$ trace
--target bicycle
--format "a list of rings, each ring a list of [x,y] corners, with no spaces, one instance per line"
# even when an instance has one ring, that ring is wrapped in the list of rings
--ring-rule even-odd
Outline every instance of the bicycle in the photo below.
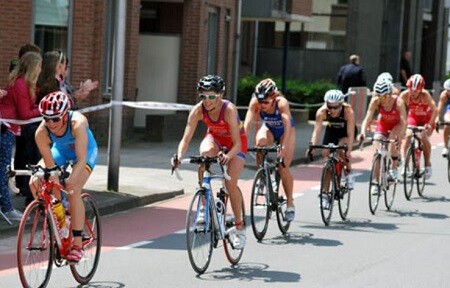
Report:
[[[279,194],[280,180],[280,175],[278,169],[279,165],[285,165],[279,158],[274,164],[274,160],[269,157],[269,153],[278,151],[279,146],[271,147],[256,147],[248,149],[249,152],[256,152],[262,154],[262,165],[255,174],[252,189],[250,211],[251,221],[253,233],[258,241],[261,241],[264,237],[267,231],[269,219],[271,219],[272,211],[276,212],[278,226],[282,234],[286,234],[290,226],[290,222],[286,222],[285,213],[287,206],[287,199]]]
[[[366,138],[366,140],[380,142],[380,147],[376,151],[373,157],[372,166],[369,181],[369,188],[368,192],[369,196],[369,207],[372,214],[374,215],[377,209],[382,191],[384,194],[384,202],[387,210],[390,210],[394,201],[396,191],[397,179],[394,179],[394,175],[390,175],[390,171],[393,170],[393,160],[389,151],[389,144],[397,142],[397,139],[388,139]]]
[[[223,165],[219,162],[219,157],[192,156],[186,159],[182,159],[179,163],[188,163],[204,165],[205,169],[201,186],[194,194],[191,201],[187,212],[186,223],[186,241],[188,254],[190,263],[194,271],[200,274],[204,273],[207,269],[210,263],[213,249],[218,247],[219,241],[223,241],[224,250],[228,261],[233,265],[237,265],[243,254],[244,249],[235,249],[229,234],[235,227],[235,221],[229,200],[229,195],[223,182],[231,179]],[[222,179],[222,185],[218,192],[215,199],[211,183],[212,179]],[[221,171],[219,175],[214,175],[211,171],[211,164],[218,163]],[[242,200],[242,218],[245,226],[245,211],[244,200]],[[204,221],[198,224],[198,218],[200,213],[204,213]],[[181,180],[178,169],[175,169],[177,177]],[[239,188],[239,193],[242,193]]]
[[[95,274],[99,261],[101,246],[101,224],[98,210],[93,197],[85,192],[81,195],[85,208],[85,221],[82,236],[82,241],[84,252],[84,258],[78,263],[73,263],[66,260],[66,256],[69,254],[73,238],[71,234],[70,217],[66,211],[65,215],[66,229],[62,228],[60,221],[53,211],[52,202],[56,198],[53,192],[54,188],[60,190],[64,193],[70,193],[64,190],[64,180],[70,174],[63,168],[57,167],[50,169],[37,165],[29,165],[26,170],[12,170],[8,167],[10,178],[18,175],[39,177],[38,198],[29,204],[23,214],[22,220],[19,225],[17,241],[17,262],[20,279],[23,287],[46,287],[49,282],[53,265],[60,267],[68,265],[75,280],[81,284],[87,284]],[[50,176],[59,176],[61,184],[50,180]]]
[[[412,126],[410,125],[406,128],[412,131],[412,137],[409,146],[407,150],[404,164],[403,175],[404,191],[406,199],[410,201],[414,184],[416,184],[419,196],[423,197],[423,194],[426,180],[424,175],[425,169],[424,170],[425,160],[423,154],[423,145],[419,135],[417,134],[427,129],[423,126]]]
[[[443,157],[447,158],[447,170],[448,180],[450,183],[450,151]],[[438,122],[436,126],[436,132],[439,132],[439,127],[441,127],[445,126],[450,125],[450,122]],[[448,145],[447,147],[449,147]]]
[[[329,149],[330,153],[324,164],[322,171],[320,191],[319,193],[321,216],[325,225],[328,226],[330,222],[334,204],[334,201],[337,200],[341,219],[346,221],[349,209],[351,192],[352,189],[348,188],[347,183],[341,183],[341,178],[343,170],[344,164],[343,160],[337,155],[337,150],[344,150],[345,152],[348,150],[347,145],[336,145],[332,143],[325,145],[309,145],[308,153],[311,158],[312,154],[309,152],[313,149]],[[330,188],[330,181],[331,183],[331,191]],[[330,203],[327,205],[324,203]],[[331,182],[330,180],[331,175]]]

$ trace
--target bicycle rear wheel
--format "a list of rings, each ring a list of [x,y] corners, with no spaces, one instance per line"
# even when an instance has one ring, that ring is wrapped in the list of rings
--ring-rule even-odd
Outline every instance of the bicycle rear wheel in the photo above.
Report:
[[[206,205],[205,195],[206,191],[203,189],[199,189],[194,195],[192,199],[187,212],[186,227],[186,241],[189,260],[193,269],[199,274],[204,273],[208,267],[211,259],[214,241],[214,225],[212,225],[212,219],[210,215],[206,216],[209,211],[205,211],[205,223],[197,223],[197,218],[200,212],[201,207]],[[207,222],[210,225],[206,225]]]
[[[237,265],[243,255],[244,249],[236,249],[232,246],[231,239],[227,233],[224,240],[224,248],[225,254],[228,260],[232,265]],[[225,221],[224,226],[227,231],[235,226],[235,220],[233,211],[229,199],[229,195],[225,195],[225,217],[222,217],[223,221]],[[241,213],[244,224],[244,229],[246,229],[245,209],[245,205],[242,193],[239,187],[238,188],[240,194],[242,198]]]
[[[376,211],[378,206],[381,193],[381,184],[380,186],[382,176],[380,175],[377,177],[376,173],[377,169],[380,173],[381,171],[381,155],[377,153],[378,154],[375,154],[373,159],[371,172],[369,182],[369,188],[368,192],[369,198],[369,204],[370,212],[374,215]]]
[[[267,231],[268,226],[268,222],[271,216],[270,197],[269,187],[266,186],[266,175],[265,170],[262,168],[257,171],[255,176],[252,188],[251,200],[250,211],[250,215],[253,233],[257,240],[260,241],[263,239]]]
[[[387,186],[384,191],[384,200],[387,210],[391,210],[394,200],[396,191],[397,179],[392,179],[389,177],[387,177]],[[392,158],[388,157],[386,161],[387,161],[386,168],[388,174],[390,170],[394,170],[393,167],[393,162]]]
[[[277,215],[277,222],[279,229],[282,233],[282,234],[286,234],[290,226],[290,222],[286,221],[285,212],[286,214],[287,204],[287,197],[281,193],[280,194],[281,189],[280,184],[280,177],[279,173],[276,169],[275,172],[276,174],[274,178],[276,179],[277,184],[276,186],[278,190],[278,199],[276,200],[277,204],[277,211],[276,209]]]
[[[71,272],[76,281],[81,284],[86,284],[91,280],[95,273],[98,266],[101,248],[101,223],[99,213],[93,197],[90,194],[84,193],[81,195],[85,209],[85,222],[82,234],[82,236],[84,255],[82,259],[79,263],[70,265]]]
[[[404,165],[404,169],[402,172],[403,176],[404,192],[406,199],[409,200],[411,199],[411,196],[414,185],[414,183],[416,180],[415,176],[416,172],[413,153],[414,151],[410,148],[408,148],[406,156]]]
[[[425,159],[423,150],[421,150],[419,154],[420,155],[419,164],[420,162],[419,170],[417,173],[417,191],[420,197],[424,197],[424,191],[426,179],[425,174]]]
[[[328,161],[324,165],[322,172],[321,182],[320,195],[319,193],[321,215],[323,222],[328,227],[331,217],[333,208],[334,197],[336,188],[333,180],[334,176],[333,170],[331,165]],[[327,174],[328,176],[328,188],[326,182]],[[328,194],[324,192],[328,190]],[[328,206],[323,204],[328,203]]]
[[[17,263],[21,282],[23,287],[46,287],[50,279],[52,268],[52,261],[54,254],[54,250],[53,233],[48,224],[47,212],[44,209],[44,202],[36,200],[29,204],[24,213],[18,229],[17,246]]]

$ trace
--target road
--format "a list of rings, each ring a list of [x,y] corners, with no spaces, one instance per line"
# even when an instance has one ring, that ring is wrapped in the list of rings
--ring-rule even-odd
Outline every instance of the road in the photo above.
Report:
[[[399,185],[392,211],[386,211],[382,202],[375,216],[371,215],[368,207],[367,182],[372,150],[354,151],[355,169],[359,174],[352,198],[348,221],[341,221],[336,208],[329,228],[321,222],[317,195],[321,166],[320,162],[293,167],[297,215],[286,236],[280,235],[275,218],[272,218],[267,235],[261,243],[256,242],[250,227],[247,231],[248,241],[241,263],[235,267],[230,267],[221,248],[214,250],[210,267],[204,275],[197,276],[191,268],[185,247],[184,225],[186,208],[190,199],[190,194],[171,200],[103,217],[103,244],[100,265],[91,283],[85,287],[292,287],[401,287],[448,287],[450,275],[447,271],[450,257],[449,241],[450,193],[445,160],[440,155],[441,146],[433,150],[433,176],[426,188],[425,198],[421,198],[414,191],[412,201],[406,201],[403,192],[403,186]],[[15,238],[0,240],[0,287],[20,287],[14,256]],[[68,268],[54,268],[49,287],[79,287],[72,277]],[[249,191],[254,170],[246,170],[240,183],[244,191]],[[194,181],[195,173],[187,172],[184,182]],[[245,196],[248,204],[249,192]]]

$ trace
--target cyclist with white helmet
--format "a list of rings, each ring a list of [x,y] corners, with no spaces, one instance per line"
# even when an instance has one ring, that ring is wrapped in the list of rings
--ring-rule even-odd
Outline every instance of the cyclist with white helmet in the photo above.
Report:
[[[70,206],[70,210],[73,240],[71,251],[67,257],[67,261],[78,262],[83,258],[82,233],[84,226],[84,206],[81,196],[81,192],[97,162],[98,156],[98,150],[96,141],[89,127],[88,121],[84,115],[75,111],[70,111],[70,101],[68,97],[64,92],[58,91],[46,95],[39,103],[39,109],[40,113],[44,119],[36,130],[35,139],[42,158],[38,164],[45,167],[50,168],[70,165],[69,161],[73,162],[72,172],[66,182],[65,190],[72,193],[67,195]],[[30,183],[31,190],[36,197],[38,178],[31,178]],[[52,176],[54,181],[59,181],[58,177]],[[62,198],[60,194],[56,193],[58,198]]]
[[[191,140],[200,121],[204,122],[208,129],[205,137],[202,141],[199,149],[202,156],[214,157],[221,153],[223,147],[228,150],[226,154],[221,154],[221,163],[228,165],[227,172],[231,178],[229,181],[225,181],[225,185],[230,195],[230,199],[236,222],[235,224],[236,228],[232,235],[233,246],[237,249],[241,249],[245,246],[246,238],[243,215],[241,215],[243,199],[238,187],[238,181],[240,174],[244,167],[247,150],[247,140],[244,128],[237,112],[236,106],[227,100],[223,99],[225,91],[225,83],[223,79],[216,75],[208,75],[201,78],[197,85],[198,96],[200,101],[192,108],[189,114],[184,134],[178,146],[177,154],[175,154],[171,160],[172,167],[178,167],[183,156],[187,151]],[[204,210],[200,210],[200,214],[197,218],[197,224],[204,224],[205,219]],[[202,178],[204,166],[199,167],[199,178]],[[199,179],[200,184],[203,180]]]
[[[350,104],[344,102],[345,95],[339,90],[333,90],[326,91],[324,98],[324,104],[316,111],[315,125],[311,140],[312,145],[316,145],[318,144],[324,122],[326,122],[326,128],[323,140],[323,144],[327,144],[332,143],[336,145],[345,145],[349,146],[345,156],[343,151],[339,151],[341,158],[347,160],[345,165],[347,186],[352,190],[354,186],[354,178],[351,166],[351,152],[356,134],[357,128],[356,128],[354,112]],[[328,157],[329,153],[328,149],[323,149],[322,154],[324,158]],[[314,155],[314,149],[308,152],[312,155]]]
[[[437,110],[437,116],[435,121],[437,126],[437,122],[439,122],[439,118],[444,110],[443,120],[446,122],[450,122],[450,79],[448,79],[444,82],[443,87],[444,89],[441,93],[439,99]],[[450,135],[450,127],[449,125],[445,125],[443,131],[444,149],[443,147],[442,153],[442,157],[446,157],[448,153],[448,143]]]
[[[392,94],[395,95],[399,95],[400,93],[400,89],[395,86],[394,84],[392,75],[388,72],[384,72],[380,74],[379,74],[377,78],[376,82],[381,79],[383,78],[387,80],[392,83]]]
[[[273,143],[280,144],[280,149],[278,153],[278,157],[282,158],[284,165],[279,166],[279,171],[282,184],[287,198],[286,221],[290,222],[295,219],[295,209],[293,199],[293,178],[289,168],[292,161],[295,148],[295,123],[290,111],[289,103],[285,97],[279,92],[275,83],[272,79],[268,78],[259,82],[255,88],[254,95],[250,101],[244,124],[245,130],[249,135],[253,123],[257,123],[260,118],[263,123],[255,133],[255,146],[267,146]],[[257,154],[257,166],[261,165],[261,156]]]
[[[431,145],[429,138],[433,132],[437,111],[435,102],[429,92],[424,89],[425,81],[421,74],[414,74],[407,81],[407,89],[400,94],[400,97],[406,105],[408,111],[407,118],[407,125],[418,126],[424,126],[428,128],[421,133],[421,139],[424,147],[425,169],[425,178],[428,179],[432,176],[430,155],[431,157]],[[402,159],[405,159],[407,146],[409,146],[413,131],[407,130],[405,140],[402,144]]]
[[[376,124],[376,128],[374,138],[379,139],[384,139],[389,138],[393,139],[397,138],[399,140],[403,138],[406,122],[406,110],[402,99],[393,94],[393,83],[387,78],[380,78],[380,76],[374,85],[372,98],[361,127],[361,132],[358,138],[360,141],[364,140],[367,131],[369,131],[371,122],[376,111],[378,111],[378,116]],[[397,169],[399,154],[397,142],[390,145],[390,152],[393,160],[393,168],[391,176],[395,179],[397,178]]]

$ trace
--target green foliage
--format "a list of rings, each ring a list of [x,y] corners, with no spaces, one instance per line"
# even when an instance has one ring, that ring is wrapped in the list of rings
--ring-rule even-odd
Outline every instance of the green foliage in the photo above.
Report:
[[[311,104],[322,103],[324,94],[331,89],[337,89],[335,84],[329,81],[321,80],[310,82],[304,82],[294,79],[288,79],[286,82],[286,91],[285,96],[290,102],[302,104]],[[277,85],[277,86],[281,91],[281,77],[271,77],[267,75],[259,76],[249,75],[244,77],[239,80],[238,90],[237,105],[244,106],[248,105],[254,91],[255,86],[262,80],[269,77],[273,79]],[[309,108],[306,106],[305,108],[315,111],[318,108]]]

